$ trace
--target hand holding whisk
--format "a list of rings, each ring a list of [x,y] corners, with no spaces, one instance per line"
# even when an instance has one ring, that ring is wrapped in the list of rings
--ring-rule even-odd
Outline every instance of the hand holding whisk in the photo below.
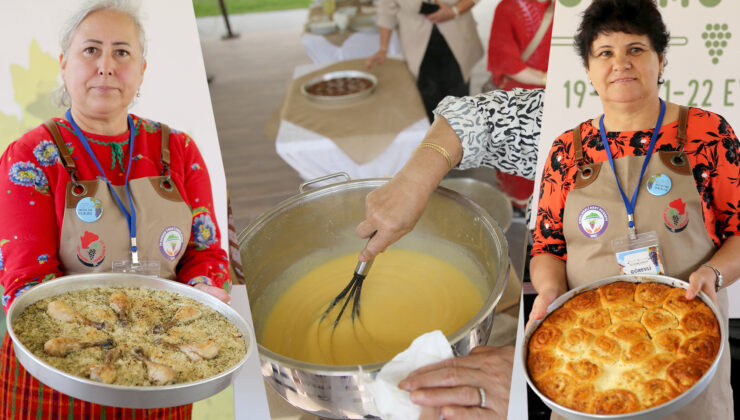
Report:
[[[320,323],[337,304],[344,300],[343,304],[338,315],[335,320],[332,328],[336,329],[338,323],[350,301],[352,301],[351,315],[353,322],[355,317],[359,318],[360,312],[359,306],[361,289],[364,281],[374,260],[367,261],[358,261],[352,278],[348,285],[334,298],[327,309],[323,313],[320,319]],[[376,231],[369,237],[368,242],[378,232]]]

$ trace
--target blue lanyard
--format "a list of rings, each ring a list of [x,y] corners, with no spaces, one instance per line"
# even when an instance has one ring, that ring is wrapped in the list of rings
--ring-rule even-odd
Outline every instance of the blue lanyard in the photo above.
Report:
[[[129,205],[130,213],[116,193],[110,181],[106,176],[100,164],[81,130],[74,120],[69,109],[66,112],[66,117],[84,148],[98,169],[101,176],[106,183],[114,198],[119,208],[125,216],[128,226],[130,235],[131,243],[132,263],[139,264],[136,240],[136,211],[132,201],[128,183],[129,178],[134,147],[135,129],[134,123],[132,118],[129,114],[127,118],[129,130],[129,157],[125,175],[124,183]]]
[[[613,159],[603,122],[604,114],[600,117],[599,125],[602,142],[607,154],[608,160],[614,174],[618,188],[623,200],[628,216],[628,222],[629,236],[632,240],[636,239],[635,225],[634,220],[634,213],[637,197],[643,177],[653,152],[654,148],[663,120],[666,108],[665,102],[660,98],[660,111],[654,131],[653,131],[646,156],[642,166],[638,182],[630,202],[627,197],[622,188],[614,166]]]

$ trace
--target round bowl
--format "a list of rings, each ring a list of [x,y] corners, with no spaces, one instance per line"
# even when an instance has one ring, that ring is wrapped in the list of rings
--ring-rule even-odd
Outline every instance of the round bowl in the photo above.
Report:
[[[319,104],[326,105],[345,105],[357,102],[370,96],[374,91],[378,84],[378,79],[373,75],[365,72],[353,70],[344,70],[325,73],[304,83],[301,87],[301,92],[311,100]],[[339,79],[342,78],[357,78],[364,79],[372,84],[369,88],[353,93],[337,96],[326,96],[313,94],[308,91],[311,87],[322,82]]]
[[[555,412],[566,418],[577,420],[593,420],[597,419],[606,420],[624,419],[629,420],[650,420],[659,419],[669,415],[684,407],[700,394],[708,385],[716,373],[719,362],[725,349],[728,331],[725,323],[721,322],[722,316],[719,308],[705,293],[701,292],[696,296],[711,309],[718,321],[720,328],[720,347],[714,361],[702,378],[690,388],[675,398],[663,404],[644,410],[631,413],[612,415],[600,415],[580,412],[556,403],[547,397],[534,385],[527,368],[527,357],[529,341],[533,334],[546,317],[532,322],[529,328],[525,333],[522,349],[521,357],[527,381],[530,387],[542,400],[549,407]],[[574,296],[580,293],[595,289],[604,285],[619,281],[638,283],[649,282],[656,282],[683,289],[688,288],[688,283],[676,278],[660,275],[644,275],[638,276],[620,275],[604,278],[571,290],[557,298],[547,309],[547,316],[559,308]]]
[[[147,276],[118,273],[103,273],[65,276],[35,286],[17,298],[10,307],[7,314],[7,331],[12,340],[17,359],[29,373],[43,383],[52,388],[76,398],[102,405],[140,409],[169,407],[187,404],[207,398],[223,390],[233,382],[234,377],[254,351],[256,344],[254,332],[247,322],[233,308],[210,295],[194,288],[174,281]],[[212,377],[192,382],[161,386],[125,386],[104,384],[64,372],[51,366],[36,356],[18,340],[12,325],[25,308],[42,299],[71,291],[86,289],[95,287],[126,287],[155,289],[176,293],[206,305],[219,312],[237,327],[246,341],[246,352],[242,359],[229,369]]]
[[[344,6],[336,9],[334,13],[337,14],[337,13],[342,14],[350,18],[354,17],[357,13],[358,11],[358,7],[356,6]]]
[[[368,33],[378,33],[377,18],[375,14],[370,15],[360,15],[353,18],[350,22],[349,26],[350,30],[355,32]]]
[[[270,311],[281,294],[306,272],[334,258],[361,250],[366,242],[355,234],[355,226],[365,218],[365,195],[386,183],[388,179],[369,179],[343,182],[311,190],[302,185],[297,195],[284,201],[265,213],[239,234],[238,240],[257,337],[261,336]],[[450,249],[463,254],[466,261],[454,261],[454,265],[470,278],[487,296],[482,307],[468,323],[447,337],[457,354],[467,354],[473,347],[486,343],[490,334],[495,308],[505,288],[509,273],[508,248],[502,230],[488,213],[475,203],[453,191],[440,188],[431,195],[426,211],[412,232],[393,245],[394,248],[418,251],[450,261]],[[374,378],[385,362],[356,366],[335,366],[312,364],[282,356],[261,345],[258,337],[258,346],[264,379],[290,404],[320,417],[337,418],[366,418],[379,416],[361,381],[361,371]]]
[[[338,27],[336,23],[332,21],[316,21],[314,22],[308,23],[307,27],[309,32],[319,35],[325,35],[333,33],[337,31]]]

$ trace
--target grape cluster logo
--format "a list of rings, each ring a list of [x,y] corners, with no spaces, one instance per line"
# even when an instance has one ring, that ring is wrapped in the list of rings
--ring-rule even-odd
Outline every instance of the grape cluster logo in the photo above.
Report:
[[[728,45],[730,39],[732,35],[729,30],[729,26],[725,23],[721,24],[717,23],[708,23],[705,28],[705,30],[702,34],[702,39],[704,40],[704,44],[707,50],[713,64],[718,64],[720,59]]]

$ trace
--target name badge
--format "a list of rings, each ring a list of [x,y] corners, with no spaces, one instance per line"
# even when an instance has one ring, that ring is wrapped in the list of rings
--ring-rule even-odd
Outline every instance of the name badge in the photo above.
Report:
[[[636,239],[631,239],[628,237],[619,238],[612,241],[612,246],[615,252],[616,259],[622,274],[629,275],[641,275],[650,274],[661,275],[665,273],[660,251],[657,234],[655,230],[637,235]]]

